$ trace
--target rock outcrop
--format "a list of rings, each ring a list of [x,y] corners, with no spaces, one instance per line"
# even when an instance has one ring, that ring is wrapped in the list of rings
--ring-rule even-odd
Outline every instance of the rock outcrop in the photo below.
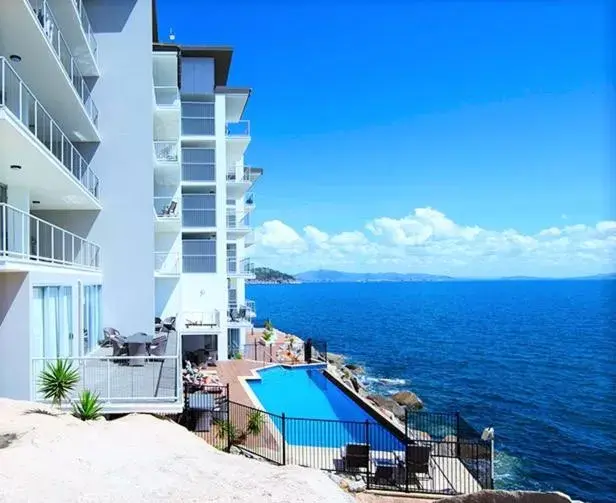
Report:
[[[69,415],[39,404],[0,399],[0,503],[24,503],[28,502],[64,503],[83,502],[100,503],[193,502],[197,503],[233,501],[239,503],[246,502],[349,503],[354,500],[323,472],[295,466],[278,466],[218,451],[189,431],[173,422],[147,415],[135,414],[111,421],[83,422]]]
[[[367,397],[370,400],[376,405],[381,408],[392,413],[399,419],[404,419],[405,415],[405,411],[403,407],[390,397],[374,394]]]
[[[546,493],[526,491],[481,491],[472,494],[443,499],[439,499],[437,503],[572,503],[572,500],[565,494],[557,492],[552,492]]]
[[[419,410],[423,408],[423,403],[419,397],[415,393],[408,391],[403,391],[393,394],[391,398],[400,405],[406,407],[410,411],[415,410]]]

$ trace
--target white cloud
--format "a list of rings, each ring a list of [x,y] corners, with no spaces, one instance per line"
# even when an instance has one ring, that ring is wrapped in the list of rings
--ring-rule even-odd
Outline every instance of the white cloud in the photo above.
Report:
[[[458,224],[439,211],[431,208],[419,208],[403,218],[379,217],[366,223],[363,230],[352,230],[332,235],[311,225],[304,227],[301,234],[279,220],[267,221],[256,230],[257,244],[249,250],[257,263],[293,272],[317,268],[329,268],[350,271],[386,272],[390,271],[447,274],[461,276],[505,276],[509,275],[572,276],[612,271],[616,254],[616,221],[603,221],[591,226],[581,224],[547,228],[531,235],[521,233],[515,229],[493,230]]]

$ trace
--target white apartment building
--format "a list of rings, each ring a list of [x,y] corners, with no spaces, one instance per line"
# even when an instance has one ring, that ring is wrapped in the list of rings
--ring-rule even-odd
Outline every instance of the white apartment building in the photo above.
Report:
[[[68,359],[81,376],[76,392],[87,388],[99,394],[106,413],[138,411],[175,412],[182,409],[181,371],[184,357],[228,358],[241,348],[255,312],[254,304],[246,299],[244,283],[253,271],[245,252],[253,239],[248,220],[255,203],[250,188],[262,171],[244,166],[244,155],[250,140],[249,123],[242,118],[250,90],[226,87],[232,54],[231,48],[191,48],[158,43],[155,3],[150,0],[3,0],[0,18],[0,397],[42,400],[37,384],[41,370],[56,359]],[[170,333],[164,352],[153,357],[121,359],[104,345],[104,327],[114,327],[125,337],[135,333],[154,334],[155,317],[176,317],[176,332]]]

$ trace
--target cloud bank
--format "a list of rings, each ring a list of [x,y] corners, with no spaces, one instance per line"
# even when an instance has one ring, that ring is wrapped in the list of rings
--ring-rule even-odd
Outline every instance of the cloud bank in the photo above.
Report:
[[[575,225],[548,228],[532,235],[523,234],[513,229],[491,230],[475,226],[460,226],[440,211],[428,207],[415,209],[411,214],[402,218],[379,217],[367,222],[363,229],[330,234],[309,224],[299,232],[280,220],[267,221],[255,230],[256,244],[249,250],[256,264],[294,273],[312,269],[333,269],[352,272],[408,272],[480,277],[522,275],[560,277],[597,274],[613,271],[616,258],[616,221],[602,221],[593,226]]]

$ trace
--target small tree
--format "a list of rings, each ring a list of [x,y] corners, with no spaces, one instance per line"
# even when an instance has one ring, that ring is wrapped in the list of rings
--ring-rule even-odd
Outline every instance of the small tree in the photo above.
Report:
[[[68,360],[57,360],[52,363],[48,363],[46,367],[41,373],[39,379],[39,390],[47,400],[51,399],[53,404],[60,408],[63,401],[67,400],[79,381],[79,373]]]
[[[274,329],[273,325],[270,320],[267,320],[264,325],[264,329],[263,332],[262,337],[264,341],[269,342],[273,339],[274,333]]]
[[[256,436],[260,434],[263,428],[264,424],[264,417],[262,411],[252,411],[248,416],[247,420],[246,429],[246,434]]]

